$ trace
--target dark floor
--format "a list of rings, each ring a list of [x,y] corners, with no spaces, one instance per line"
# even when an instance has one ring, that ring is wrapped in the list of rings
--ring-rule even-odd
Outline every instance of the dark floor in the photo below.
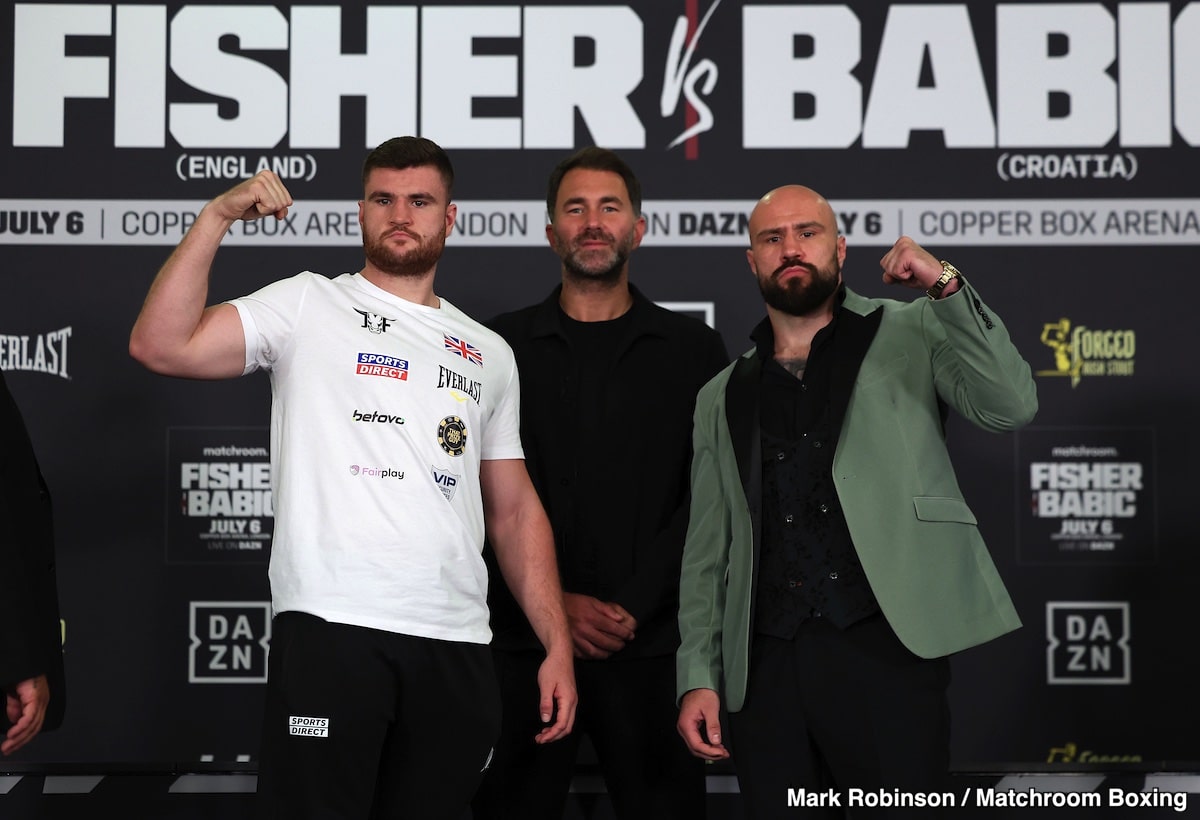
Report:
[[[240,771],[212,769],[196,773],[125,770],[45,774],[35,771],[0,773],[0,819],[5,820],[79,820],[103,817],[143,820],[249,820],[252,816],[252,797],[256,778],[249,766]],[[1181,772],[1025,772],[1004,774],[960,773],[954,776],[954,799],[959,806],[944,816],[985,820],[1030,820],[1043,817],[1061,820],[1200,817],[1200,774]],[[599,775],[584,773],[576,777],[564,820],[615,820]],[[717,772],[708,776],[708,820],[745,820],[734,776]],[[799,807],[784,810],[783,815],[802,817],[807,813]],[[979,802],[991,800],[991,807],[980,807]],[[1083,806],[1088,802],[1100,803],[1100,807]]]

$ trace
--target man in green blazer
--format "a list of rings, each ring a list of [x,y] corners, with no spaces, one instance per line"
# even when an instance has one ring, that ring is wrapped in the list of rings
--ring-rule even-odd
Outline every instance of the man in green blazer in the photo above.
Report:
[[[682,567],[677,688],[682,703],[677,727],[693,754],[709,760],[724,759],[732,749],[748,818],[788,814],[788,789],[807,789],[806,806],[840,817],[850,788],[924,790],[939,787],[949,767],[948,655],[1011,631],[1021,624],[955,479],[943,430],[949,407],[987,431],[1011,431],[1031,421],[1038,405],[1030,368],[1013,345],[1003,324],[957,270],[903,236],[882,259],[883,281],[921,290],[929,297],[907,302],[865,298],[846,288],[840,276],[847,248],[829,203],[813,190],[791,184],[766,193],[751,213],[748,261],[764,295],[768,316],[752,335],[757,345],[710,381],[698,395],[695,416],[691,514]],[[721,706],[728,712],[728,738],[722,738]]]

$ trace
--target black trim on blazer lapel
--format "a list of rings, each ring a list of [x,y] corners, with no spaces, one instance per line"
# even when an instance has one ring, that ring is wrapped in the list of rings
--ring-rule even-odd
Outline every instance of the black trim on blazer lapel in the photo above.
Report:
[[[752,554],[749,636],[753,637],[754,604],[757,591],[757,570],[760,563],[761,478],[762,470],[760,418],[759,408],[762,363],[757,354],[738,358],[726,386],[725,396],[728,431],[737,462],[739,474],[751,520]]]
[[[838,316],[837,332],[838,336],[830,380],[829,411],[834,430],[840,441],[840,433],[855,380],[881,322],[884,308],[880,306],[868,314],[862,315],[843,309]]]

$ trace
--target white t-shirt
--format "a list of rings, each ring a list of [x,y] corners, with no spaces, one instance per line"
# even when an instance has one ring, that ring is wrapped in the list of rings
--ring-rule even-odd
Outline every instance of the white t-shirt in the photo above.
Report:
[[[262,367],[270,372],[272,388],[271,457],[276,520],[269,574],[275,612],[300,610],[331,621],[432,638],[475,643],[488,643],[487,572],[481,557],[485,522],[478,476],[481,459],[523,459],[519,430],[519,385],[514,356],[504,340],[442,299],[438,309],[415,304],[385,292],[355,273],[332,279],[305,271],[232,302],[241,316],[246,340],[246,373]]]

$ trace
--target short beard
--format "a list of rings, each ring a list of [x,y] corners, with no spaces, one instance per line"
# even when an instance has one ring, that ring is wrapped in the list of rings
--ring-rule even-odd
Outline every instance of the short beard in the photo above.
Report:
[[[785,260],[784,264],[769,277],[759,279],[760,290],[767,305],[783,313],[794,316],[806,316],[811,314],[822,306],[837,289],[840,283],[840,267],[835,259],[829,269],[823,270],[812,264]],[[800,266],[810,272],[809,283],[804,283],[799,279],[793,279],[782,285],[777,278],[784,268]]]
[[[564,270],[567,277],[577,282],[586,282],[604,285],[612,285],[619,281],[633,248],[634,235],[632,230],[626,238],[614,242],[612,256],[598,264],[586,264],[582,261],[580,252],[572,250],[569,244],[556,234],[554,248],[562,260]],[[576,237],[576,241],[597,236],[609,237],[601,232],[592,232],[584,231]]]
[[[383,272],[397,277],[412,278],[420,278],[427,274],[435,267],[443,252],[446,238],[446,233],[444,228],[438,235],[425,239],[409,234],[418,240],[418,245],[399,254],[388,247],[385,240],[364,238],[364,252],[367,259],[373,266]]]

